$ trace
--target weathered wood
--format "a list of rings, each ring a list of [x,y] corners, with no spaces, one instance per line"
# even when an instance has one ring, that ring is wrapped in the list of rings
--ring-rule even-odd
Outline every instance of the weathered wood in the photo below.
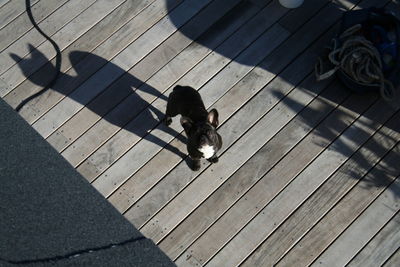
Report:
[[[10,1],[12,0],[0,0],[0,9],[2,7]]]
[[[241,82],[237,84],[222,98],[214,105],[221,113],[220,122],[223,123],[230,114],[234,114],[240,107],[240,103],[245,101],[251,98],[253,94],[262,88],[256,97],[248,103],[246,109],[256,114],[262,114],[255,111],[259,108],[266,110],[260,112],[265,112],[275,104],[289,91],[292,89],[292,84],[297,84],[303,77],[307,73],[306,68],[302,71],[298,71],[297,66],[302,66],[306,63],[302,56],[295,64],[282,74],[291,83],[285,83],[282,79],[278,78],[272,82],[269,86],[263,88],[265,80],[268,80],[271,74],[268,72],[257,68],[243,78]],[[160,164],[160,162],[169,162],[173,159],[178,164],[180,160],[179,156],[165,150],[153,158],[151,164],[147,163],[146,166],[137,173],[125,184],[108,199],[112,203],[122,212],[126,210],[132,202],[132,199],[136,199],[142,195],[147,189],[139,190],[139,187],[144,185],[148,189],[155,182],[150,180],[155,180],[159,177],[162,177],[164,173],[168,173],[168,171],[163,171],[164,168],[171,168],[166,164]],[[235,128],[235,135],[230,134],[224,137],[224,143],[227,147],[235,141],[229,137],[236,136],[239,131]],[[184,152],[185,146],[179,139],[175,139],[172,144]],[[251,121],[251,117],[247,117],[245,121],[241,125],[248,125]],[[135,187],[135,198],[128,192]],[[271,94],[271,90],[275,90],[276,94]],[[251,92],[247,91],[246,88],[252,88]],[[253,123],[258,119],[255,115]],[[320,89],[320,86],[316,86],[315,90]],[[281,95],[277,94],[279,88]],[[250,126],[245,126],[245,130]]]
[[[198,214],[197,210],[190,216],[188,220],[178,226],[179,230],[176,234],[175,231],[163,241],[160,245],[163,250],[167,252],[170,257],[174,258],[169,249],[176,249],[185,243],[179,238],[185,238],[185,242],[190,242],[189,237],[194,238],[197,233],[201,233],[208,223],[213,223],[212,218],[214,213],[223,213],[225,209],[218,210],[218,205],[229,205],[228,200],[231,193],[233,198],[238,198],[238,194],[242,191],[230,182],[236,177],[245,183],[247,173],[249,180],[256,179],[261,171],[269,167],[269,161],[273,162],[279,158],[280,151],[273,151],[272,147],[276,147],[282,149],[286,149],[285,141],[290,144],[289,140],[294,141],[296,133],[300,134],[304,129],[290,128],[290,130],[282,131],[286,133],[294,132],[285,136],[290,139],[286,141],[284,133],[280,134],[282,140],[275,136],[271,146],[267,145],[262,150],[270,152],[273,155],[254,156],[265,162],[259,167],[255,167],[257,164],[250,159],[249,168],[243,167],[234,176],[229,178],[228,183],[224,188],[218,189],[222,196],[220,197],[213,195],[200,208],[200,215],[194,215]],[[277,78],[267,86],[262,89],[263,93],[259,94],[256,98],[246,105],[255,105],[262,108],[267,103],[272,106],[292,88],[292,84],[296,84],[301,81],[308,71],[311,71],[316,51],[312,49],[320,48],[321,45],[330,38],[328,34],[326,40],[323,38],[310,48],[311,49],[301,56],[293,63],[279,76],[284,78]],[[316,87],[313,75],[298,87],[304,88],[313,88],[312,94],[316,93],[324,87],[320,83]],[[261,76],[254,77],[249,75],[249,80],[245,80],[242,86],[254,88],[260,86],[259,82],[253,82],[249,85],[250,80],[264,81],[267,77]],[[339,101],[342,96],[339,89],[339,94],[334,90],[330,92],[328,99]],[[118,192],[130,196],[122,186]],[[241,98],[246,96],[236,93],[236,97]],[[294,107],[300,105],[297,102],[292,104]],[[211,201],[214,196],[218,201]],[[256,108],[254,107],[249,109],[253,112]],[[295,98],[302,97],[300,93]],[[325,113],[321,110],[320,116]],[[244,92],[245,88],[238,90]],[[296,125],[301,124],[300,122],[294,123]],[[250,120],[251,114],[246,120]],[[314,115],[314,119],[320,117]],[[225,201],[219,201],[225,197]],[[168,248],[171,244],[174,248]],[[236,133],[236,128],[231,126],[230,128],[234,128]],[[198,230],[196,224],[200,225]],[[228,103],[227,107],[232,108]],[[257,151],[257,154],[264,154]],[[112,198],[108,199],[113,203]],[[305,100],[309,100],[308,95]],[[297,94],[292,92],[291,95]],[[119,198],[117,194],[115,198]],[[337,94],[338,99],[334,94]]]
[[[224,74],[228,78],[222,79],[224,78],[220,78],[219,81],[226,82],[230,80],[228,79],[232,79],[231,75],[232,69],[225,69]],[[220,88],[219,84],[208,83],[206,87],[212,89],[214,93],[217,92],[214,88]],[[131,162],[136,162],[142,160],[142,158],[137,159],[133,160],[131,159],[127,159],[126,162],[130,166],[127,168],[132,168]],[[189,171],[187,167],[184,163],[180,165],[179,170],[183,170],[185,172]],[[164,192],[160,195],[165,195],[166,192],[170,195],[177,191],[167,190],[162,190],[162,188],[160,189]],[[196,84],[196,80],[197,78],[197,81],[199,76],[193,76],[193,79],[190,79],[192,85],[193,83]],[[163,204],[163,202],[159,202],[161,203],[159,204],[153,201],[149,201],[153,204],[153,209],[158,207],[155,205],[157,205]],[[141,155],[143,154],[137,153],[138,152],[134,153],[132,151],[131,155],[135,156],[136,155]],[[184,177],[188,177],[189,180],[192,175],[189,175],[185,174]],[[177,183],[181,185],[182,186],[186,185],[184,184],[186,183],[181,183],[181,180]],[[181,188],[182,187],[177,187],[174,183],[174,190]],[[203,96],[205,101],[207,105],[207,96]],[[104,178],[107,182],[111,182],[110,181],[103,176],[103,180]],[[108,178],[110,176],[107,172],[106,174]],[[151,199],[151,197],[148,197],[146,201]],[[122,169],[120,168],[116,168],[117,171]],[[129,173],[125,177],[129,177]],[[181,173],[178,177],[182,177]],[[175,174],[173,179],[176,179]],[[148,216],[148,214],[146,211],[146,216]],[[115,177],[115,174],[113,174],[113,177]],[[206,70],[204,71],[208,71],[210,70]],[[239,77],[235,77],[238,78],[239,80]],[[127,178],[122,177],[125,179]],[[224,85],[223,82],[222,85]],[[145,148],[148,149],[148,147]],[[125,166],[127,166],[126,163]]]
[[[167,16],[161,20],[121,52],[80,86],[66,98],[61,101],[48,112],[39,120],[32,125],[42,136],[47,137],[79,110],[93,98],[105,89],[125,72],[142,59],[146,55],[165,40],[194,15],[211,0],[206,1],[190,1],[184,2],[171,12],[180,19],[173,24]]]
[[[323,99],[325,94],[333,96],[332,90],[328,90],[321,97],[314,100],[292,120],[270,141],[265,145],[203,203],[159,244],[160,247],[170,258],[175,259],[196,239],[222,215],[265,174],[309,132],[325,116],[333,109],[335,105],[327,105]],[[312,98],[299,95],[295,105],[306,105]],[[314,77],[309,76],[304,83],[300,84],[300,87],[314,83]],[[339,90],[335,97],[338,102],[347,95]],[[312,94],[316,94],[325,87],[322,85],[314,88]],[[273,81],[269,86],[277,90],[277,83]],[[292,91],[287,97],[296,96],[296,92]],[[314,113],[315,108],[320,111],[316,117]],[[303,116],[310,120],[306,123]],[[262,102],[266,98],[261,98]],[[285,86],[284,82],[281,86]]]
[[[151,87],[147,84],[147,80],[152,81],[151,77],[161,69],[173,69],[177,72],[179,69],[169,66],[176,55],[185,49],[191,50],[194,42],[179,31],[175,33],[130,70],[122,77],[108,88],[98,97],[86,107],[80,111],[47,139],[51,144],[61,150],[77,139],[81,133],[86,131],[104,116],[104,120],[115,123],[110,127],[119,129],[137,115],[147,105],[157,97],[148,92]],[[183,26],[184,31],[190,31],[192,35],[200,34],[207,30],[210,25],[226,12],[231,7],[224,2],[214,2],[199,13],[199,15]],[[224,37],[233,31],[239,26],[241,21],[245,19],[258,9],[253,6],[245,2],[234,8],[243,12],[243,16],[235,23],[235,21],[231,21],[230,27],[226,27],[223,31],[219,31],[220,35],[217,39],[222,41]],[[89,130],[78,142],[73,145],[79,149],[74,150],[76,154],[81,154],[87,151],[92,152],[93,150],[86,146],[88,140],[92,140],[91,134],[97,135],[101,131],[103,140],[107,140],[109,136],[105,134],[106,130],[103,127],[100,131],[96,124],[96,127]],[[161,95],[163,87],[158,87],[154,89]],[[117,105],[119,105],[110,114],[104,115]],[[181,68],[183,73],[187,68]],[[129,96],[129,100],[123,100]],[[235,4],[231,0],[230,4]],[[97,144],[90,142],[94,146]],[[166,79],[163,84],[167,83]],[[189,48],[186,48],[189,43]],[[90,110],[95,110],[95,113]],[[193,53],[190,54],[194,57]]]
[[[17,18],[11,23],[6,26],[0,30],[0,35],[5,37],[0,38],[0,51],[2,51],[22,36],[28,31],[33,28],[33,26],[27,14],[23,14]],[[67,2],[67,0],[57,1],[45,0],[41,0],[32,8],[32,12],[35,20],[37,24],[38,24],[44,20],[51,14]],[[0,68],[0,73],[3,73],[5,69]],[[15,26],[18,25],[18,27]]]
[[[127,1],[108,16],[65,50],[63,52],[63,56],[69,56],[71,52],[74,54],[73,61],[74,68],[76,68],[76,64],[78,64],[78,55],[81,55],[80,60],[91,62],[90,67],[84,69],[84,74],[80,73],[79,81],[85,79],[80,76],[89,76],[90,72],[94,73],[96,68],[94,60],[91,56],[84,58],[85,53],[76,53],[75,50],[91,51],[100,43],[107,39],[111,35],[122,27],[126,23],[140,12],[152,2],[147,0],[145,1]],[[89,111],[84,114],[84,118],[80,120],[68,127],[68,125],[64,126],[56,132],[48,142],[53,145],[56,149],[61,150],[60,147],[64,147],[71,142],[71,135],[68,134],[68,131],[76,132],[92,118],[92,116],[97,116],[91,111]],[[103,97],[106,97],[108,102],[117,99],[118,93],[124,90],[114,90]],[[64,71],[71,67],[71,59],[64,58],[62,69]],[[15,96],[7,98],[7,102],[18,103],[21,101],[22,97]],[[33,75],[39,74],[41,76],[34,79],[46,79],[48,76],[48,71],[44,70]],[[46,110],[45,105],[43,108],[43,101],[35,104],[35,109],[42,108]],[[103,108],[102,106],[96,106],[92,108],[97,111],[95,112],[101,113]],[[46,98],[46,105],[57,100],[53,97],[50,97],[50,99]],[[110,50],[117,49],[118,45],[115,45],[109,48],[105,54],[110,54]],[[28,91],[28,85],[20,89],[21,94],[26,91]],[[99,48],[97,48],[97,52],[104,53]],[[120,39],[119,45],[124,42]],[[78,136],[84,132],[83,129],[78,135]],[[27,119],[30,120],[28,116],[23,116]],[[123,34],[115,33],[119,36]],[[154,20],[154,15],[151,19]],[[78,70],[83,69],[78,67]],[[75,127],[78,129],[72,128],[70,127]],[[32,114],[30,117],[33,118]]]
[[[12,0],[0,0],[0,7],[1,7],[6,4],[10,1]]]
[[[214,254],[257,214],[265,206],[288,184],[336,137],[355,119],[356,115],[355,113],[346,114],[346,108],[340,107],[326,119],[309,135],[303,140],[293,149],[276,165],[229,210],[202,236],[190,247],[186,250],[190,252],[190,262],[192,258],[205,262]],[[177,262],[183,263],[189,255],[184,253]],[[276,227],[270,223],[265,226],[263,231],[267,231],[272,227]],[[286,109],[291,107],[282,102],[282,109]],[[302,92],[300,91],[298,96],[291,96],[292,99],[298,99]],[[214,244],[206,249],[205,244]],[[368,106],[369,101],[366,101],[364,109]],[[343,118],[346,118],[346,123],[342,124]],[[349,99],[348,101],[355,101],[355,99]],[[235,218],[234,223],[232,223],[232,218]]]
[[[277,0],[218,0],[198,1],[184,12],[176,12],[193,0],[133,0],[110,3],[102,0],[54,2],[42,0],[35,3],[44,11],[34,10],[41,27],[49,34],[58,37],[62,44],[62,75],[55,86],[27,104],[21,112],[22,116],[41,131],[48,141],[100,190],[116,208],[153,240],[179,265],[241,266],[269,266],[276,263],[294,265],[343,265],[349,262],[355,265],[377,265],[398,266],[400,261],[398,223],[392,215],[398,212],[398,199],[392,198],[393,191],[385,189],[400,171],[398,166],[400,131],[400,111],[395,114],[381,101],[374,104],[376,97],[371,95],[352,95],[336,82],[315,83],[311,67],[337,29],[331,26],[340,16],[339,8],[361,8],[388,3],[395,12],[398,4],[392,1],[359,0],[308,0],[299,8],[291,10],[283,8]],[[52,49],[27,21],[23,0],[0,1],[0,29],[0,44],[19,37],[0,53],[0,91],[13,84],[2,97],[14,107],[27,97],[40,90],[53,76],[55,59]],[[177,117],[170,128],[160,124],[168,95],[176,84],[189,85],[200,91],[208,108],[215,107],[220,113],[220,130],[224,143],[217,166],[204,162],[199,173],[194,173],[187,166],[185,140]],[[83,13],[97,14],[90,10],[93,3],[103,15],[96,18],[82,18]],[[20,59],[28,77],[15,65]],[[31,54],[27,43],[40,49]],[[63,33],[69,34],[71,40],[63,39]],[[393,172],[388,179],[386,170]],[[33,55],[31,65],[27,61]]]
[[[400,183],[398,178],[391,188],[387,188],[379,197],[378,199],[371,204],[349,228],[345,230],[333,244],[314,262],[313,266],[343,266],[344,263],[347,266],[382,266],[385,261],[399,248],[400,240],[400,216],[398,212],[400,208],[398,197],[400,194]],[[348,262],[354,254],[358,252],[362,247],[362,250],[357,254],[355,258]],[[367,242],[367,246],[363,247]],[[396,216],[393,215],[397,212]]]
[[[328,3],[328,1],[320,1],[319,3],[314,1],[304,1],[304,3],[299,7],[295,9],[291,10],[291,11],[288,16],[283,17],[279,22],[281,26],[285,28],[287,30],[293,33],[298,29],[298,23],[299,21],[303,21],[304,17],[305,16],[309,16],[309,11],[315,12],[322,8],[322,7]]]
[[[62,75],[53,89],[48,91],[27,104],[25,108],[21,111],[21,115],[31,124],[34,122],[84,82],[92,75],[132,42],[138,38],[165,15],[167,12],[164,1],[157,1],[151,5],[152,0],[139,0],[135,1],[126,1],[130,4],[113,12],[71,45],[66,53],[74,56],[72,62],[67,64],[71,60],[63,61],[67,63],[66,75]],[[32,87],[32,83],[29,82],[18,88],[21,95]],[[181,0],[169,1],[171,9],[182,1]],[[42,78],[48,76],[48,70],[44,69],[40,76]],[[106,26],[114,22],[118,28],[116,28]],[[108,27],[112,33],[102,29]],[[88,53],[74,50],[79,49],[83,51],[91,51]],[[98,47],[96,41],[101,43]],[[41,89],[36,84],[36,89]],[[71,63],[73,68],[71,69]]]
[[[260,64],[261,67],[268,66],[270,62],[276,62],[276,64],[272,64],[266,69],[270,72],[274,73],[278,73],[294,58],[303,50],[303,47],[306,47],[309,42],[308,38],[315,39],[316,33],[320,31],[323,32],[326,30],[322,21],[320,24],[321,28],[315,28],[314,25],[311,29],[312,22],[313,21],[309,22],[286,41]],[[182,186],[185,186],[186,184],[181,185],[181,177],[186,177],[191,178],[189,181],[198,176],[194,174],[186,167],[185,163],[181,163],[174,171],[168,174],[163,180],[168,187],[173,187],[168,189],[160,187],[156,190],[164,190],[170,195],[167,197],[173,197],[170,192],[176,192],[175,194],[179,192],[174,190],[178,189],[181,190]],[[169,218],[163,217],[164,212],[169,213],[169,209],[172,209],[178,208],[174,206],[174,205],[179,203],[179,197],[173,200],[172,204],[167,205],[171,208],[162,211],[158,214],[148,223],[146,228],[151,228],[152,223],[157,220],[161,222],[160,224],[156,223],[153,225],[167,225],[167,223],[159,220],[162,218],[166,220],[171,219],[171,224],[168,224],[168,227],[162,227],[168,229],[168,231],[173,229],[169,227],[176,226],[174,220],[178,219],[178,215],[174,218]],[[216,184],[217,186],[225,180],[220,180],[217,181],[213,178],[203,178],[199,180],[204,181],[212,180],[216,183],[210,183],[204,190],[205,195],[196,194],[197,198],[189,201],[193,203],[196,202],[201,198],[209,194],[208,190],[212,190]],[[158,203],[155,201],[148,201],[152,198],[147,198],[148,205],[145,207],[154,212],[165,204],[165,202]],[[238,134],[240,137],[241,130],[239,133],[231,132],[233,128],[240,127],[234,124],[233,127],[225,130],[228,131],[222,135],[225,136],[234,135]],[[229,175],[229,171],[233,171],[229,168],[236,168],[240,166],[232,166],[223,170],[218,168],[219,164],[214,167],[222,171],[226,174],[220,175],[225,179],[224,175]],[[159,230],[151,230],[147,230],[147,233],[153,232],[150,236],[155,236],[155,232],[161,236],[165,235],[167,232],[163,230],[163,234]],[[206,170],[207,174],[203,174],[199,177],[205,177],[209,175],[212,177],[216,177],[215,171],[212,175],[211,173],[214,168]],[[127,216],[129,219],[133,219],[129,216],[135,216],[135,212],[132,211],[135,209],[137,213],[137,208],[134,207],[133,206],[129,212],[133,212]],[[244,157],[240,161],[244,160],[247,156],[247,152],[252,153],[255,151],[247,151],[244,149],[246,153],[238,153]],[[291,47],[289,49],[288,43],[292,42],[295,41],[299,46]],[[315,18],[322,16],[326,17],[326,14],[320,12]],[[325,20],[325,27],[334,21]],[[197,178],[194,184],[189,185],[189,187],[196,186],[199,179]],[[179,208],[180,213],[180,215],[185,214],[184,209]],[[183,192],[186,198],[188,197],[187,188]],[[187,208],[193,209],[193,205],[187,205]],[[280,129],[283,125],[277,126],[276,130]],[[278,56],[282,56],[285,60],[281,61],[281,58]],[[173,181],[168,186],[168,180]],[[187,200],[186,199],[182,202],[187,204]],[[279,116],[278,112],[273,116]],[[275,118],[269,118],[273,122]],[[243,126],[243,121],[239,123]],[[240,144],[242,144],[243,140],[240,140]],[[154,226],[154,229],[157,229],[157,226]],[[332,10],[328,9],[327,9],[331,13]],[[272,134],[272,132],[268,132],[268,134]],[[135,223],[135,219],[131,221]],[[280,48],[285,47],[285,50]],[[267,129],[270,127],[266,127]],[[227,151],[230,152],[231,150]],[[201,169],[204,170],[205,168]]]
[[[73,157],[75,162],[79,163],[79,159],[83,159],[93,151],[97,146],[102,144],[102,142],[108,138],[107,131],[116,131],[113,129],[119,129],[131,116],[130,112],[135,115],[135,112],[141,111],[147,104],[147,98],[156,98],[159,93],[153,88],[143,88],[136,94],[130,94],[127,99],[114,110],[111,114],[107,115],[106,120],[102,120],[84,136],[78,140],[78,143],[85,144],[84,140],[88,138],[91,140],[97,140],[78,148],[75,144],[64,152],[65,157],[69,159],[68,154],[73,154],[77,155],[77,158]],[[135,79],[129,72],[124,79],[133,80],[133,87],[138,87],[142,82]],[[110,90],[117,87],[119,82],[111,86]],[[101,130],[102,135],[98,135],[98,130]],[[140,68],[139,65],[133,69],[136,70]],[[76,148],[80,149],[78,154]],[[92,134],[95,138],[90,138]],[[143,96],[143,99],[140,97]]]
[[[399,147],[398,145],[388,158],[364,178],[368,185],[368,180],[375,180],[379,177],[378,186],[369,186],[357,187],[348,194],[316,224],[277,264],[277,266],[287,266],[294,262],[300,265],[310,264],[323,251],[348,227],[355,218],[362,213],[389,184],[400,174],[400,168],[387,168],[387,166],[394,166],[400,159]],[[398,183],[392,185],[398,187]],[[389,187],[391,191],[395,187]],[[324,233],[322,236],[320,233]]]
[[[123,0],[98,0],[90,7],[92,8],[86,10],[51,37],[58,45],[61,50],[62,50],[101,20],[111,11],[123,2]],[[2,97],[11,91],[29,76],[45,64],[48,60],[53,58],[57,54],[53,47],[49,41],[46,41],[38,47],[38,49],[26,56],[19,64],[14,66],[0,76],[7,82],[7,87],[0,86],[0,96]]]
[[[400,126],[396,126],[395,130],[391,130],[400,116],[399,113],[387,123],[388,127],[384,126],[359,150],[339,169],[297,210],[272,233],[251,255],[243,264],[243,266],[267,266],[272,265],[306,233],[311,229],[316,222],[326,213],[348,192],[379,162],[381,157],[397,143],[400,138],[400,134],[397,130]],[[365,185],[370,182],[365,180],[360,185]]]
[[[258,215],[248,224],[213,257],[209,263],[213,266],[218,266],[220,262],[226,260],[226,255],[229,254],[229,265],[239,263],[246,258],[249,253],[270,233],[275,230],[278,224],[286,218],[306,199],[358,149],[379,127],[381,123],[385,122],[391,114],[390,112],[384,112],[383,116],[374,117],[374,122],[370,124],[370,119],[363,116],[342,133],[337,139],[303,170],[298,174],[293,175],[293,172],[289,177],[295,178],[276,196],[266,207],[258,210]],[[294,163],[293,157],[285,158],[287,162],[281,161],[285,168],[275,174],[278,178],[287,177],[288,170],[292,169],[294,165],[301,164],[300,160],[308,153],[306,148],[302,148],[298,146],[302,154],[298,154]],[[342,127],[336,124],[332,129],[332,123],[322,132],[312,137],[319,137],[323,143],[324,136],[330,136],[337,128]],[[383,106],[375,104],[367,113],[369,115],[377,115],[378,110]],[[357,112],[351,111],[349,118],[345,115],[343,119],[352,121],[357,118]],[[248,194],[247,199],[251,198],[254,204],[255,194]],[[235,205],[236,212],[243,209]],[[244,203],[248,200],[245,198],[241,201]],[[243,240],[247,240],[246,244],[243,244]],[[274,175],[271,172],[267,175]],[[259,190],[258,185],[255,189]]]
[[[9,1],[7,2],[1,7],[0,12],[0,29],[1,29],[11,22],[16,18],[25,12],[25,8],[26,8],[24,0],[12,0],[14,1]],[[39,2],[39,0],[31,0],[31,7],[34,7],[37,2]]]
[[[161,178],[165,174],[175,165],[168,165],[173,162],[176,164],[180,162],[180,157],[169,152],[170,151],[163,150],[148,163],[128,181],[126,186],[124,185],[109,199],[119,209],[123,212],[130,205],[139,198]],[[240,105],[240,103],[235,104],[240,98],[243,103],[252,96],[247,92],[246,88],[253,88],[257,90],[261,89],[272,77],[270,73],[257,68],[251,72],[241,81],[230,90],[223,98],[224,100],[216,103],[215,107],[217,107],[221,114],[223,120],[220,119],[221,124],[225,119],[226,115],[234,113]],[[296,70],[298,77],[293,75],[289,76],[285,74],[283,76],[293,82],[297,79],[302,79],[303,72]],[[181,151],[185,151],[185,145],[179,140],[175,139],[172,143],[172,147],[178,147]],[[162,195],[162,188],[159,193],[156,189],[156,191],[152,191],[149,196],[145,196],[148,200],[153,199],[157,195]],[[262,96],[261,102],[268,103],[269,93]],[[224,144],[229,146],[229,140],[224,135]],[[143,212],[144,214],[146,209],[140,209],[143,211],[136,211],[135,214]],[[135,187],[134,194],[128,193]],[[118,203],[124,204],[121,207]],[[274,105],[271,101],[270,106]],[[164,164],[160,164],[160,162],[165,162]],[[298,62],[300,66],[302,63]],[[187,168],[185,165],[183,168]]]
[[[214,244],[214,242],[209,242],[208,245],[210,244]],[[242,209],[245,210],[247,209]],[[230,227],[229,225],[228,228]],[[205,243],[207,243],[206,241]]]
[[[400,262],[400,248],[398,248],[396,252],[385,262],[383,266],[386,267],[395,267],[399,266]]]
[[[175,83],[184,84],[189,84],[195,88],[198,88],[205,84],[210,78],[227,65],[229,61],[225,56],[234,58],[267,28],[275,21],[276,17],[272,14],[268,17],[256,16],[255,19],[248,23],[219,47],[220,51],[223,51],[223,56],[214,52],[210,54],[177,82]],[[107,168],[127,150],[140,139],[137,135],[132,133],[141,129],[150,130],[159,122],[152,120],[146,120],[147,114],[143,113],[125,126],[123,130],[118,133],[94,154],[87,159],[77,168],[81,173],[90,180],[94,179],[100,174],[95,172],[99,172]],[[154,109],[161,110],[165,109],[165,99],[158,99],[151,104]],[[110,147],[113,147],[113,160],[109,162],[104,161],[104,153],[109,154],[108,152]],[[252,23],[263,21],[261,29],[254,29],[246,26],[255,25]],[[157,83],[163,84],[163,75],[155,77]],[[183,58],[190,57],[190,53],[184,53]],[[168,95],[172,91],[171,87],[164,95]],[[156,84],[148,82],[152,87],[157,88]],[[131,174],[127,173],[123,179],[128,178]],[[162,142],[166,142],[172,138],[167,135],[167,140]],[[220,90],[226,90],[230,88],[220,88]],[[185,81],[190,80],[190,83],[185,83]],[[182,128],[174,128],[180,131]],[[276,16],[280,17],[278,11]],[[182,62],[180,58],[177,63]]]
[[[93,183],[97,190],[107,196],[111,194],[117,187],[113,184],[121,185],[132,173],[132,166],[137,168],[138,163],[144,164],[156,154],[160,149],[160,145],[155,142],[151,142],[151,144],[145,144],[150,142],[145,139],[140,142],[121,159],[113,165]],[[236,62],[232,62],[220,72],[201,89],[204,104],[208,107],[226,93],[233,85],[250,71],[252,67],[243,65]],[[270,30],[263,35],[247,49],[241,55],[251,62],[257,64],[257,60],[261,60],[265,54],[268,54],[286,38],[287,33],[278,26],[273,26]],[[163,124],[155,129],[150,137],[155,136],[167,143],[171,141],[171,135],[166,131],[162,131]],[[105,175],[109,175],[112,174],[112,179],[107,179]],[[144,151],[138,154],[137,151]],[[231,75],[232,71],[236,75]],[[124,166],[122,170],[120,166]]]
[[[37,21],[38,26],[50,37],[58,31],[64,26],[92,4],[96,1],[94,0],[88,1],[69,1],[56,10],[42,21]],[[17,58],[9,56],[11,54],[15,54],[21,59],[31,52],[31,49],[40,45],[46,40],[35,28],[32,28],[15,42],[4,50],[0,55],[0,74],[2,74],[11,67],[19,62]],[[50,2],[55,3],[55,0]],[[31,12],[37,12],[36,10]],[[67,11],[68,15],[66,16]]]

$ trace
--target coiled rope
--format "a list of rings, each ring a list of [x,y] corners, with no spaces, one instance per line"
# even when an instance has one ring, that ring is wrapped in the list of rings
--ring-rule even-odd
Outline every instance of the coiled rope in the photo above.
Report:
[[[326,79],[330,77],[339,70],[343,71],[348,76],[353,80],[361,85],[370,86],[375,86],[379,87],[380,93],[383,99],[390,101],[394,98],[395,90],[393,83],[385,78],[382,69],[382,62],[381,57],[376,47],[360,33],[362,27],[361,24],[357,24],[344,31],[339,37],[339,39],[333,39],[332,49],[328,56],[329,63],[333,65],[332,69],[326,71],[326,63],[319,57],[315,67],[315,73],[318,81]],[[340,42],[342,45],[338,46]]]

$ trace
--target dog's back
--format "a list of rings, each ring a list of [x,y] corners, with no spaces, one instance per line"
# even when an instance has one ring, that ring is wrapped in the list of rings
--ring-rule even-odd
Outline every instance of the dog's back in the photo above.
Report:
[[[167,108],[167,114],[173,117],[179,114],[183,116],[191,118],[194,121],[204,120],[207,116],[207,112],[204,105],[200,95],[196,90],[191,87],[187,86],[176,86],[173,91],[169,96]]]

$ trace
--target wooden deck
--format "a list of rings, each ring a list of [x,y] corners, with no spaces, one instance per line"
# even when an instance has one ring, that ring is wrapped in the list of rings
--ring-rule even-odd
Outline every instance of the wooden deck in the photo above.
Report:
[[[306,266],[310,265],[337,266],[400,266],[400,112],[390,107],[375,95],[354,95],[335,80],[316,83],[312,69],[317,57],[335,33],[341,14],[347,9],[385,6],[400,14],[399,4],[392,0],[306,0],[301,8],[290,10],[281,7],[276,0],[58,0],[32,0],[32,11],[40,27],[56,41],[62,51],[62,74],[53,88],[30,102],[19,113],[133,224],[156,243],[179,266]],[[53,78],[56,51],[32,26],[27,17],[23,0],[0,0],[0,96],[13,107],[45,86]],[[200,171],[192,172],[187,165],[185,140],[177,118],[170,129],[160,123],[166,104],[166,97],[176,84],[189,85],[199,90],[208,109],[215,106],[221,115],[219,131],[224,143],[218,164],[211,165],[204,160]]]

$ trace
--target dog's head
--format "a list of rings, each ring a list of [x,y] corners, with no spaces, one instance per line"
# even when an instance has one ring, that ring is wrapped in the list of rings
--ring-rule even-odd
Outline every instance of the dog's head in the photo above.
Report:
[[[202,153],[205,158],[208,159],[215,155],[216,152],[220,149],[222,145],[222,141],[221,136],[217,133],[216,129],[219,123],[218,118],[218,113],[216,109],[212,109],[208,114],[206,120],[198,122],[193,122],[190,118],[186,117],[181,117],[181,124],[183,127],[188,138],[188,145],[192,146]]]

